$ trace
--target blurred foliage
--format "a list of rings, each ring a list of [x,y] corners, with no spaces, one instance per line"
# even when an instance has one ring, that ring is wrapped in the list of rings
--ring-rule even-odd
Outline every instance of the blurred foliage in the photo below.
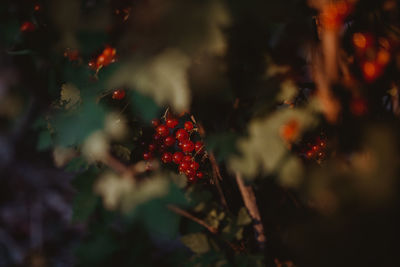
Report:
[[[337,63],[341,61],[339,79],[330,89],[340,108],[336,123],[326,119],[315,70],[324,67],[313,65],[315,54],[321,50],[321,31],[318,19],[320,1],[290,0],[285,1],[191,0],[70,0],[3,0],[0,7],[0,266],[277,266],[397,266],[397,236],[399,205],[399,136],[400,0],[346,1],[353,6],[338,33]],[[167,110],[197,122],[207,151],[204,157],[217,161],[203,160],[205,178],[197,183],[190,183],[170,166],[154,160],[144,162],[142,154],[148,149],[143,145],[153,138],[150,132],[151,119],[163,117]],[[252,216],[235,181],[235,173],[240,173],[254,190],[261,217],[259,222]],[[373,79],[367,76],[364,64],[376,59],[385,60],[385,66],[376,65]],[[362,52],[354,43],[354,33],[365,34],[369,48]],[[264,245],[259,243],[253,226],[263,224],[267,241]],[[116,48],[116,56],[106,64],[102,57],[106,47]],[[113,98],[116,89],[124,91],[122,99]],[[389,53],[378,54],[385,48]]]

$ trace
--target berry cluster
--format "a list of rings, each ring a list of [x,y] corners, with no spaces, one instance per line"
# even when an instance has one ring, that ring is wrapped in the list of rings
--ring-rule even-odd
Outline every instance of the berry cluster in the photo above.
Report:
[[[372,82],[382,75],[383,72],[390,60],[390,55],[392,51],[392,46],[391,41],[386,38],[382,37],[376,38],[372,34],[368,33],[362,33],[358,32],[353,34],[352,40],[356,53],[357,57],[359,58],[360,64],[364,78],[368,82]]]
[[[100,55],[97,56],[96,59],[91,60],[88,64],[89,67],[97,72],[97,71],[103,67],[115,62],[116,58],[116,49],[111,47],[112,46],[106,46],[105,48]]]
[[[305,149],[304,150],[304,154],[307,159],[313,159],[319,161],[320,161],[325,158],[326,152],[325,154],[326,144],[326,140],[322,137],[317,137],[314,143],[307,143],[307,145]]]
[[[340,0],[333,3],[326,4],[322,9],[322,11],[320,17],[320,21],[323,27],[328,30],[332,30],[336,31],[339,30],[342,25],[345,18],[349,15],[352,10],[353,7],[351,3],[347,1]]]
[[[185,174],[190,182],[194,182],[199,179],[203,179],[204,173],[200,169],[200,165],[199,161],[205,153],[203,141],[202,143],[198,134],[198,128],[192,121],[183,119],[180,123],[178,119],[173,117],[169,117],[161,121],[153,118],[152,123],[154,130],[152,141],[148,146],[146,150],[143,154],[143,160],[149,160],[152,158],[158,153],[162,162],[166,164],[176,164],[179,172]],[[182,128],[178,126],[182,124]]]

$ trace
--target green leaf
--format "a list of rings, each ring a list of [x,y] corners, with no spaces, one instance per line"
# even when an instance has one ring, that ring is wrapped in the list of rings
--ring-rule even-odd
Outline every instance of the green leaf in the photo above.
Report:
[[[91,215],[95,208],[99,200],[99,198],[93,194],[92,187],[97,175],[98,171],[94,169],[91,169],[77,176],[73,181],[73,185],[77,191],[77,193],[74,198],[73,205],[73,221],[77,222],[78,221],[85,221]]]
[[[83,171],[87,169],[89,165],[88,164],[87,160],[83,157],[81,156],[73,158],[71,161],[69,161],[65,168],[66,171],[73,172]]]
[[[131,154],[131,150],[126,147],[125,147],[121,145],[114,145],[112,148],[113,153],[120,159],[127,162],[130,160]]]
[[[106,113],[104,109],[98,104],[93,101],[87,101],[84,105],[78,109],[70,113],[62,113],[55,117],[52,124],[55,128],[57,133],[56,138],[57,144],[63,146],[67,146],[80,144],[93,132],[99,129],[102,129],[104,124],[104,118]]]
[[[208,252],[210,248],[206,235],[202,233],[193,233],[184,236],[181,238],[181,242],[186,246],[191,249],[194,253],[201,254]]]
[[[13,51],[7,51],[6,53],[10,55],[27,55],[33,53],[32,50],[26,49],[25,50]]]
[[[150,96],[146,96],[136,91],[132,91],[130,94],[131,100],[132,105],[133,104],[132,108],[140,115],[143,120],[148,121],[149,121],[157,116],[159,112],[159,107]]]
[[[44,130],[39,133],[37,147],[38,150],[41,151],[48,149],[52,144],[51,136],[49,131],[48,130]]]
[[[246,208],[244,207],[242,207],[239,211],[239,212],[237,220],[237,225],[243,226],[246,225],[250,224],[252,221],[252,220],[248,213]]]
[[[238,140],[238,135],[234,133],[221,133],[213,135],[212,135],[207,138],[206,141],[207,150],[212,151],[213,151],[216,157],[216,158],[219,162],[224,160],[230,156],[232,154],[236,152],[236,148],[235,145],[237,138]]]

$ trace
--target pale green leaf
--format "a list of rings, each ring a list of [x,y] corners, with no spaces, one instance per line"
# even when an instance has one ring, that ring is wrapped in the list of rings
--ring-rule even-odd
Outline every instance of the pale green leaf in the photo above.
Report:
[[[209,243],[206,236],[202,233],[193,233],[183,236],[181,239],[182,243],[193,251],[194,253],[201,254],[208,252],[210,249]]]

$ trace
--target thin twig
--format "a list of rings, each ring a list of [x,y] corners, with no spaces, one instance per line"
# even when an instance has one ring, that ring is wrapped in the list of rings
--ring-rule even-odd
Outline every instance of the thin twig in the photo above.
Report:
[[[264,233],[264,229],[262,224],[261,219],[260,213],[256,202],[256,198],[253,190],[251,186],[249,185],[245,185],[242,178],[240,173],[236,172],[236,180],[238,185],[245,205],[249,213],[253,220],[253,226],[257,236],[256,238],[260,246],[260,248],[263,248],[265,241],[266,243],[266,238]]]
[[[220,183],[221,180],[222,182],[222,178],[218,164],[216,160],[213,152],[208,152],[210,153],[207,153],[209,159],[212,166],[212,173],[213,173],[212,177],[213,181],[217,188],[222,204],[229,210],[226,199],[222,190]],[[205,134],[205,131],[203,127],[200,123],[197,123],[198,127],[198,130],[201,137],[204,138]],[[193,120],[195,120],[194,118],[193,116]]]
[[[131,179],[135,179],[136,175],[144,172],[149,169],[148,168],[149,163],[152,167],[152,169],[156,169],[159,167],[157,161],[147,162],[143,161],[139,161],[139,162],[130,166],[125,165],[116,158],[110,154],[107,154],[101,162],[118,173],[123,177]]]
[[[219,231],[216,228],[209,225],[207,223],[200,219],[196,217],[184,210],[174,205],[169,204],[168,206],[167,204],[168,209],[169,209],[174,212],[195,222],[201,225],[207,229],[209,231],[214,234],[215,234]]]

